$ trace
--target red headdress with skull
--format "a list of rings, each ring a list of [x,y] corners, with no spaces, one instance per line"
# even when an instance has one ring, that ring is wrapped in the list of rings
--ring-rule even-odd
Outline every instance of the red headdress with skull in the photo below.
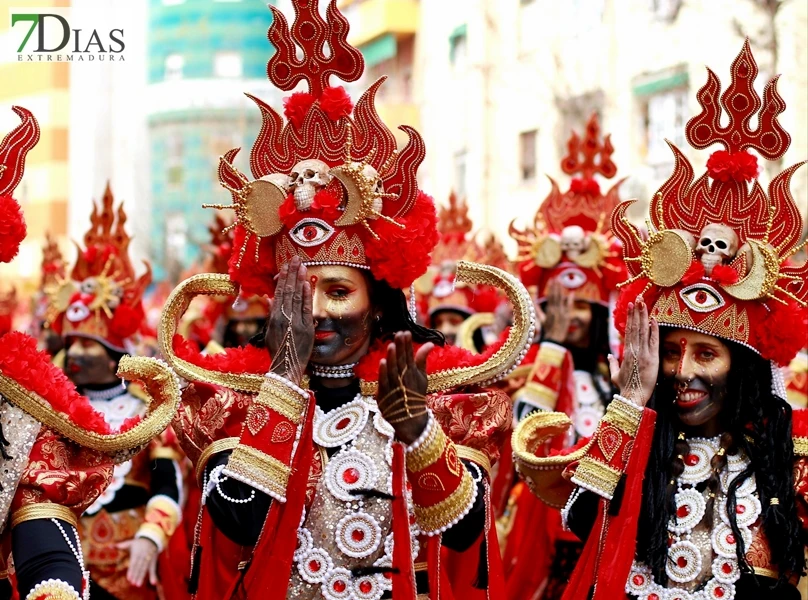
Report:
[[[617,169],[610,157],[614,150],[608,134],[601,140],[597,115],[593,114],[587,125],[584,138],[573,132],[567,143],[568,152],[561,162],[563,173],[574,176],[567,191],[562,193],[555,181],[548,177],[553,187],[535,214],[532,226],[522,231],[512,222],[509,229],[512,237],[517,241],[520,278],[524,285],[537,287],[539,300],[545,297],[548,284],[555,279],[578,299],[607,304],[618,283],[626,279],[626,270],[621,260],[619,244],[610,234],[608,216],[619,202],[618,189],[623,180],[619,181],[603,194],[594,175],[598,174],[608,179],[614,177]]]
[[[219,180],[232,194],[233,204],[213,206],[236,210],[234,245],[229,264],[229,278],[240,285],[242,295],[274,293],[274,275],[296,254],[306,265],[329,264],[368,269],[374,277],[396,288],[406,288],[429,266],[431,251],[438,239],[434,201],[418,189],[416,172],[425,155],[423,140],[413,128],[401,127],[410,136],[406,146],[398,153],[394,135],[380,119],[374,105],[375,96],[384,79],[376,80],[354,105],[343,88],[328,85],[332,74],[347,82],[358,80],[365,68],[361,53],[347,43],[348,22],[331,0],[324,20],[315,2],[293,3],[296,15],[291,30],[283,14],[272,6],[274,18],[267,37],[277,50],[268,63],[268,77],[280,90],[292,90],[300,81],[307,81],[308,92],[296,92],[284,100],[285,123],[278,113],[262,101],[250,96],[262,113],[263,125],[250,153],[251,180],[232,165],[238,149],[227,152],[220,160]]]
[[[632,278],[622,291],[614,317],[619,330],[625,326],[627,304],[641,294],[660,324],[691,329],[743,344],[757,351],[762,356],[784,366],[799,351],[808,336],[805,305],[808,298],[808,265],[794,265],[788,259],[799,250],[803,221],[789,189],[791,177],[801,163],[785,169],[772,180],[766,194],[757,179],[760,170],[751,149],[770,161],[783,157],[791,140],[777,119],[786,107],[776,88],[776,77],[765,86],[762,100],[753,87],[758,70],[747,41],[734,61],[730,86],[722,93],[718,77],[708,68],[708,82],[696,94],[703,111],[686,124],[686,137],[691,146],[700,150],[716,143],[725,148],[710,155],[704,173],[694,181],[694,169],[681,151],[670,143],[675,159],[674,171],[651,201],[648,240],[644,240],[624,216],[630,202],[622,203],[612,215],[612,228],[624,244],[624,256]],[[726,127],[720,123],[723,111],[728,118]],[[753,129],[750,120],[757,116],[757,127]]]
[[[85,250],[78,248],[78,256],[69,278],[48,290],[50,314],[56,315],[52,324],[53,329],[64,337],[72,336],[93,339],[118,352],[130,352],[132,339],[140,330],[146,318],[141,297],[151,281],[150,265],[146,263],[146,272],[137,279],[128,252],[130,238],[124,229],[127,217],[122,205],[115,212],[112,192],[107,184],[100,207],[94,205],[90,217],[91,225],[84,237]]]

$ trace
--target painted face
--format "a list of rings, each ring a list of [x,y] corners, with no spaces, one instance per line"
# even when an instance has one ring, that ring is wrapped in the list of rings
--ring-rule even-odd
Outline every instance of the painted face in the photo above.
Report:
[[[466,317],[458,312],[450,310],[444,310],[436,313],[432,318],[433,328],[443,333],[447,343],[451,345],[455,345],[458,330]]]
[[[313,306],[313,317],[315,321],[315,336],[312,360],[317,363],[325,365],[342,365],[356,362],[366,353],[371,341],[373,314],[370,299],[370,291],[366,277],[360,270],[352,267],[326,265],[308,267],[308,275],[312,284]]]
[[[586,348],[589,344],[590,334],[590,329],[592,318],[592,309],[589,302],[582,300],[575,300],[572,307],[570,323],[565,341],[566,344],[576,347]]]
[[[89,385],[97,385],[118,382],[116,374],[116,362],[110,358],[102,344],[94,340],[76,337],[67,339],[68,347],[66,353],[64,370],[69,379],[78,387]]]
[[[711,425],[716,423],[726,399],[728,375],[730,370],[731,356],[729,347],[718,338],[685,329],[677,329],[664,334],[662,341],[662,357],[661,364],[665,382],[674,387],[676,409],[679,419],[684,426],[714,429]]]

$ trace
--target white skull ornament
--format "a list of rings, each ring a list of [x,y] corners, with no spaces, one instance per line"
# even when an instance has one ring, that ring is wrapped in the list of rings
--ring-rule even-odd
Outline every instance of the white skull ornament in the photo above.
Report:
[[[290,189],[294,190],[294,196],[296,208],[301,211],[305,211],[310,209],[314,197],[317,192],[325,187],[331,181],[331,176],[328,172],[329,168],[327,164],[322,161],[315,159],[308,159],[299,162],[294,166],[290,174],[288,184]]]
[[[736,256],[739,246],[739,241],[736,233],[729,227],[722,224],[708,223],[700,232],[698,244],[695,251],[705,269],[705,273],[709,276],[716,265],[721,264],[728,264]]]
[[[582,227],[575,225],[565,227],[562,231],[560,243],[561,250],[566,254],[567,259],[575,259],[588,249],[589,243],[589,239]]]

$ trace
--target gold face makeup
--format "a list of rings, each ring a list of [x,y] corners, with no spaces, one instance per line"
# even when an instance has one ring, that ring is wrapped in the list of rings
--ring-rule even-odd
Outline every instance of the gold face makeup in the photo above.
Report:
[[[729,347],[718,338],[686,329],[676,329],[665,334],[662,339],[662,354],[661,365],[664,378],[674,388],[676,413],[685,427],[714,429],[726,400],[728,376],[730,370],[731,356]]]
[[[370,299],[370,290],[366,276],[358,269],[350,267],[326,265],[309,267],[308,272],[312,286],[313,317],[315,321],[315,336],[312,360],[321,365],[343,365],[358,361],[367,351],[371,340],[372,309]]]

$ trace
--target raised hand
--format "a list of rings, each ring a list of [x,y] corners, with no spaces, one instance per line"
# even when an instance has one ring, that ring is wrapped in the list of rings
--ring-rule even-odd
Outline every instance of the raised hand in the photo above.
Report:
[[[624,343],[625,347],[622,365],[612,354],[608,358],[612,381],[620,390],[621,395],[644,407],[652,396],[659,375],[659,326],[655,319],[649,319],[647,306],[640,296],[635,303],[629,303]]]
[[[147,538],[136,538],[117,544],[117,548],[128,551],[130,555],[127,576],[129,583],[136,587],[141,587],[144,583],[147,574],[148,574],[151,585],[156,586],[158,582],[157,573],[157,561],[158,549],[154,542]]]
[[[271,371],[288,379],[296,384],[300,384],[313,349],[314,339],[314,329],[311,284],[307,277],[307,270],[299,258],[295,256],[281,268],[276,285],[275,296],[271,306],[265,340],[272,359]]]
[[[574,302],[574,295],[571,293],[565,296],[563,294],[562,287],[557,279],[553,279],[548,285],[548,291],[546,308],[544,312],[544,319],[542,326],[545,333],[544,339],[560,344],[564,342],[567,337],[571,319]]]
[[[386,358],[380,361],[377,400],[382,416],[394,429],[399,440],[407,444],[414,442],[424,430],[428,422],[426,399],[427,382],[426,363],[427,357],[434,347],[433,343],[426,343],[418,349],[417,353],[413,352],[412,334],[408,332],[400,332],[395,335],[394,341],[388,345]]]

